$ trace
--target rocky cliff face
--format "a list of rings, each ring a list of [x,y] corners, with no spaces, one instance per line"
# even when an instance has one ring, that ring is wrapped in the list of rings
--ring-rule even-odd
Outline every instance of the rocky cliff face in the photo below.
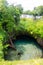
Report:
[[[36,40],[41,47],[43,48],[43,38],[38,37]]]

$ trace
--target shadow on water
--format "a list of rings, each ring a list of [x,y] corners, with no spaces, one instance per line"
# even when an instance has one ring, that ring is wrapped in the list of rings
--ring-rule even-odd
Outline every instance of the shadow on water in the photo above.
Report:
[[[18,36],[17,38],[14,42],[14,44],[17,50],[15,51],[11,49],[8,50],[8,52],[7,59],[10,60],[25,60],[37,58],[41,58],[43,55],[43,50],[36,41],[36,40],[31,37],[23,35],[24,36],[20,35],[22,36]]]

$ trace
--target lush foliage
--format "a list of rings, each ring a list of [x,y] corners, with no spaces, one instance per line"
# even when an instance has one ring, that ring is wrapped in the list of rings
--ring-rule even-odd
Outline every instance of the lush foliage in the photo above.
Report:
[[[23,13],[26,14],[37,16],[43,16],[43,6],[37,6],[39,7],[35,7],[32,11],[28,10]]]
[[[10,44],[10,46],[15,47],[13,45],[13,41],[12,41],[14,38],[14,36],[16,32],[14,31],[16,31],[16,27],[18,24],[20,20],[20,15],[21,15],[23,10],[21,6],[21,5],[16,6],[12,5],[8,5],[7,1],[5,0],[0,0],[0,57],[2,58],[3,57],[4,58],[3,50],[4,52],[5,50],[5,48],[9,46],[7,45],[8,46],[5,46],[6,44]],[[2,49],[4,48],[4,50]],[[15,32],[15,33],[14,34],[14,32]],[[2,57],[1,56],[2,54]]]
[[[28,32],[37,38],[38,37],[42,37],[43,39],[43,20],[37,20],[27,19],[25,18],[20,21],[22,22],[20,22],[24,29]],[[25,20],[25,21],[24,22],[24,20]],[[34,34],[35,35],[33,35],[33,34]]]
[[[34,15],[43,16],[43,6],[37,6],[39,7],[35,7],[33,11],[33,13]]]
[[[23,10],[22,8],[21,5],[14,6],[14,5],[8,5],[8,4],[6,0],[0,0],[0,59],[3,59],[4,57],[3,51],[7,50],[5,48],[9,46],[12,48],[15,49],[15,47],[14,47],[13,42],[15,40],[16,36],[18,33],[22,33],[22,32],[24,33],[27,32],[31,34],[36,38],[38,36],[43,38],[43,21],[42,20],[33,20],[33,19],[27,19],[25,18],[20,20],[20,16],[22,14]],[[43,10],[42,7],[41,8]],[[43,13],[43,12],[40,15]],[[40,10],[41,11],[41,10]],[[34,35],[33,34],[34,34]],[[6,44],[7,44],[7,45]],[[3,49],[4,48],[4,49]]]

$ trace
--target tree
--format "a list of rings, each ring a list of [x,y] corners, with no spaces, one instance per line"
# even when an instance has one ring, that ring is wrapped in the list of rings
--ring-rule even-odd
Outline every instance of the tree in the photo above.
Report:
[[[32,14],[34,18],[35,21],[36,19],[37,13],[36,6],[32,12]]]
[[[2,23],[4,22],[3,18],[3,14],[6,8],[7,8],[6,5],[7,7],[7,2],[4,0],[0,0],[0,59],[3,59],[4,58],[3,49],[3,40],[6,34],[4,34],[5,32],[3,28],[2,27]],[[6,4],[5,5],[5,3],[6,3]]]
[[[6,43],[9,43],[10,44],[10,48],[11,46],[14,50],[15,48],[15,47],[13,43],[13,41],[15,33],[14,33],[16,29],[16,23],[17,25],[20,20],[20,15],[22,14],[22,10],[23,11],[21,6],[8,5],[6,0],[0,0],[0,5],[1,3],[0,8],[0,14],[1,18],[0,16],[0,22],[2,26],[2,30],[6,33],[7,37],[6,35],[7,40],[3,41]],[[7,41],[8,42],[6,42],[6,41]]]
[[[19,23],[21,14],[23,13],[23,9],[21,5],[16,5],[15,8],[15,16],[14,17],[17,24]]]
[[[25,14],[31,15],[33,13],[29,10],[25,11],[22,13]]]
[[[1,32],[0,33],[4,33],[2,34],[3,40],[0,39],[1,41],[0,42],[0,46],[2,44],[4,47],[7,43],[7,46],[9,43],[9,47],[13,48],[15,51],[16,49],[14,45],[13,42],[15,35],[16,27],[18,24],[20,20],[20,15],[22,14],[23,10],[21,6],[21,5],[16,6],[12,5],[8,5],[7,1],[5,0],[0,0],[0,30]],[[2,47],[1,50],[2,52]],[[16,26],[16,24],[17,24],[17,25]],[[4,36],[3,37],[3,35],[4,35]],[[2,57],[3,57],[3,56],[2,55]]]
[[[34,19],[36,19],[36,16],[43,16],[43,6],[38,6],[37,8],[36,6],[32,12],[33,17],[34,15]]]
[[[5,31],[9,40],[7,41],[10,41],[10,44],[13,49],[14,47],[11,37],[13,36],[10,35],[13,31],[14,26],[13,28],[14,24],[14,12],[12,7],[12,10],[10,9],[11,7],[6,5],[6,0],[2,0],[1,2],[3,6],[1,6],[1,11],[0,9],[1,15],[1,20],[0,18],[1,21],[3,30]],[[10,25],[13,24],[12,26]],[[6,42],[5,40],[4,42]],[[13,14],[13,15],[12,16],[12,14]],[[10,31],[10,29],[11,29],[11,30]]]
[[[38,16],[43,16],[43,6],[39,6],[35,8],[36,12]]]

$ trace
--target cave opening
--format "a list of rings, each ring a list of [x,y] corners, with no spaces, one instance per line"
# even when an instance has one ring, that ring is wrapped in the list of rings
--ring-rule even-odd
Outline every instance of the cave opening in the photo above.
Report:
[[[17,35],[15,40],[13,41],[16,48],[16,52],[14,49],[9,48],[7,52],[7,54],[5,58],[7,60],[26,60],[38,58],[42,58],[43,56],[43,49],[41,47],[34,38],[34,37],[29,34],[25,33],[26,34],[19,34]]]

